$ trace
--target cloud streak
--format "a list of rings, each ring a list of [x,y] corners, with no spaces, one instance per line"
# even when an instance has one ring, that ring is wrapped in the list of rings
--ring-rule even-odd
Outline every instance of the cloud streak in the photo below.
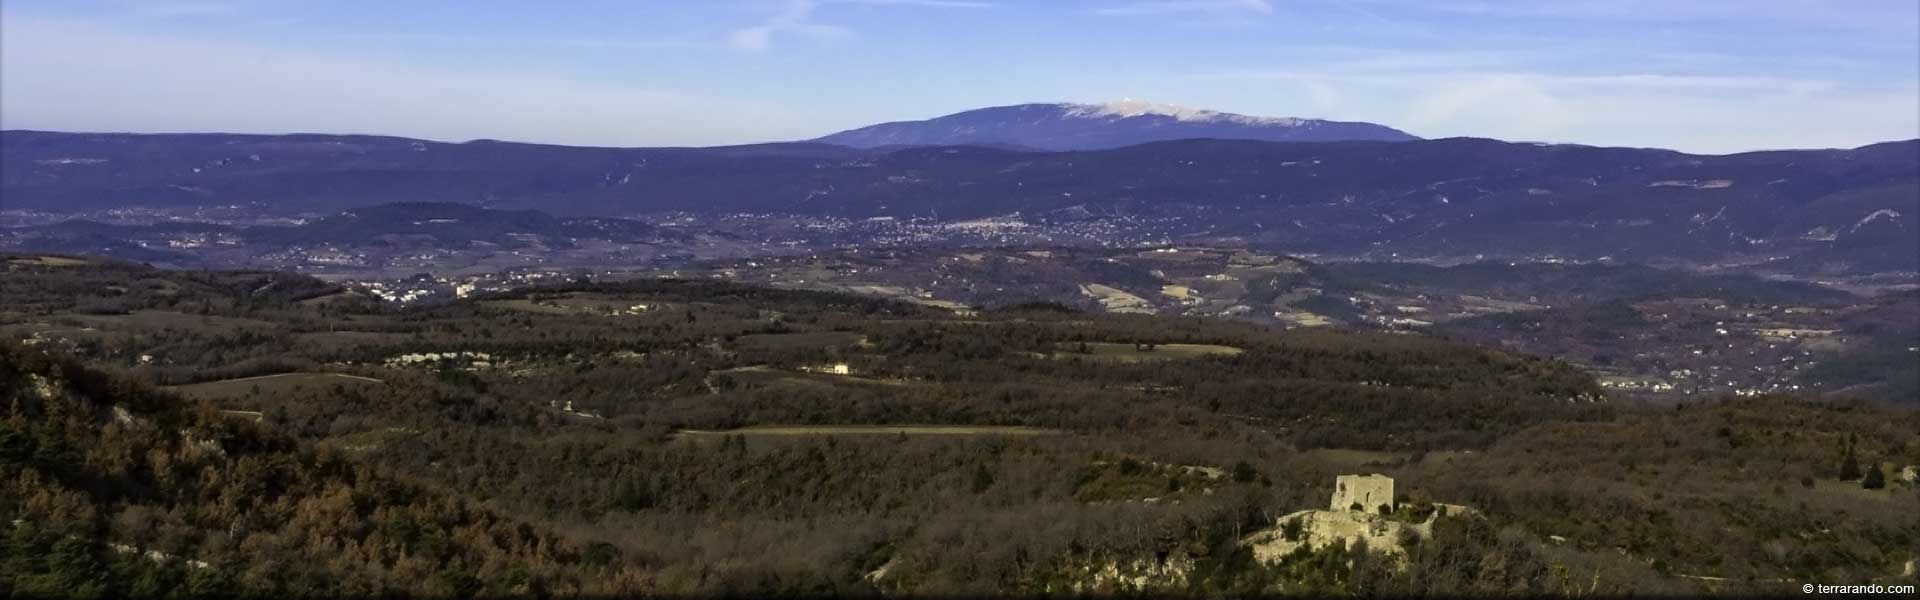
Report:
[[[1306,98],[1304,105],[1329,112],[1315,116],[1382,121],[1427,137],[1466,136],[1608,145],[1663,145],[1694,152],[1728,152],[1767,147],[1848,147],[1871,141],[1920,135],[1920,116],[1911,108],[1920,86],[1897,82],[1875,87],[1819,78],[1617,72],[1580,74],[1492,67],[1472,53],[1450,58],[1444,55],[1409,56],[1399,60],[1390,55],[1345,61],[1320,62],[1310,67],[1219,71],[1194,75],[1189,81],[1218,83],[1242,89],[1268,88],[1273,95]]]
[[[84,131],[177,132],[181,131],[370,133],[459,141],[478,137],[609,146],[692,145],[800,137],[811,132],[781,106],[610,82],[573,79],[494,66],[473,69],[433,68],[383,60],[367,61],[214,41],[168,37],[87,24],[12,16],[0,41],[0,71],[6,78],[0,89],[0,121],[5,127]]]
[[[851,33],[846,28],[812,22],[812,16],[819,3],[812,0],[789,0],[780,11],[760,24],[736,30],[729,35],[729,44],[739,50],[750,52],[762,52],[768,49],[776,35],[796,35],[816,39],[843,37]]]
[[[994,5],[989,2],[964,0],[837,0],[841,3],[889,6],[902,6],[932,8],[989,8]]]
[[[1269,15],[1275,11],[1269,0],[1157,0],[1095,9],[1093,13],[1108,16],[1143,16],[1188,14],[1215,15],[1246,14]]]
[[[992,3],[970,0],[787,0],[777,12],[759,24],[734,30],[728,35],[728,43],[734,48],[743,52],[756,53],[767,51],[777,37],[794,36],[817,40],[843,38],[852,35],[852,30],[844,26],[817,22],[814,18],[815,12],[824,4],[833,4],[946,9],[991,7]]]
[[[488,137],[593,144],[709,144],[809,137],[823,129],[1015,102],[1152,97],[1231,112],[1380,122],[1427,136],[1465,135],[1716,151],[1769,147],[1846,146],[1920,136],[1920,79],[1912,65],[1920,49],[1912,0],[1706,0],[1677,4],[1650,0],[1535,2],[1483,0],[1082,0],[1077,2],[981,0],[729,0],[718,2],[615,2],[594,11],[552,11],[530,5],[452,20],[427,3],[401,3],[377,16],[347,5],[271,0],[0,0],[0,116],[5,126],[81,130],[361,131],[449,139]]]

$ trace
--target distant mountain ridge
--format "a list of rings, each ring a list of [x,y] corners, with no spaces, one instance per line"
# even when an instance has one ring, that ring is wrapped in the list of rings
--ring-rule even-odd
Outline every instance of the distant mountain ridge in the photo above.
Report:
[[[0,205],[9,210],[66,213],[137,206],[160,208],[250,206],[271,214],[312,214],[394,202],[447,202],[501,209],[536,209],[559,218],[641,216],[681,212],[703,215],[767,214],[856,219],[879,216],[952,220],[1011,215],[1037,224],[1107,219],[1134,224],[1157,221],[1167,239],[1382,259],[1508,257],[1740,265],[1823,273],[1914,272],[1920,262],[1920,139],[1848,149],[1768,151],[1716,156],[1650,149],[1512,143],[1483,139],[1269,143],[1243,140],[1189,139],[1077,152],[1032,152],[972,145],[862,150],[817,142],[717,148],[587,148],[484,141],[455,144],[372,136],[180,134],[149,135],[0,131]],[[472,228],[411,218],[391,223],[390,239]],[[548,239],[580,236],[557,228]]]
[[[1131,100],[1098,104],[1036,103],[975,109],[925,120],[883,123],[835,133],[810,141],[860,148],[967,145],[1010,146],[1056,151],[1109,149],[1159,141],[1202,138],[1292,142],[1359,141],[1408,141],[1421,139],[1396,129],[1372,123],[1281,117],[1259,117]]]
[[[560,218],[532,209],[499,210],[449,202],[400,202],[354,208],[296,225],[269,225],[242,227],[200,222],[168,222],[149,225],[124,225],[77,219],[16,230],[32,235],[34,249],[104,254],[139,260],[170,260],[178,257],[173,253],[151,248],[132,247],[123,240],[161,233],[222,235],[269,247],[308,246],[394,246],[417,245],[461,248],[482,244],[508,249],[533,247],[572,248],[578,240],[601,240],[624,243],[656,243],[679,239],[682,234],[630,219],[580,217]]]

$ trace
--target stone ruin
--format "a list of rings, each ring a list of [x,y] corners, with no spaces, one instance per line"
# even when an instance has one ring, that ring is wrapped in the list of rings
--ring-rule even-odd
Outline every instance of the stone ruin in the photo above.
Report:
[[[1427,538],[1433,534],[1433,524],[1441,516],[1465,516],[1477,514],[1472,507],[1432,502],[1433,512],[1418,522],[1407,521],[1382,513],[1396,510],[1393,479],[1383,475],[1338,475],[1329,510],[1302,510],[1278,518],[1272,527],[1255,532],[1243,538],[1240,543],[1251,548],[1256,559],[1273,563],[1302,547],[1318,548],[1334,545],[1350,548],[1362,541],[1370,551],[1398,557],[1406,556],[1405,540],[1410,537]],[[1354,510],[1356,503],[1365,510]]]
[[[1330,510],[1335,511],[1352,510],[1356,505],[1366,512],[1380,511],[1380,507],[1385,506],[1388,512],[1394,509],[1394,482],[1392,478],[1377,474],[1369,475],[1342,475],[1337,477],[1335,490],[1330,505]]]
[[[1337,544],[1346,548],[1363,541],[1372,551],[1404,556],[1401,539],[1409,533],[1423,537],[1431,534],[1431,517],[1426,523],[1407,523],[1389,519],[1378,513],[1382,506],[1393,509],[1393,480],[1383,475],[1343,475],[1338,477],[1329,510],[1303,510],[1278,518],[1274,527],[1253,534],[1243,539],[1242,543],[1251,547],[1257,559],[1270,562],[1279,560],[1299,547],[1321,547]],[[1352,508],[1357,504],[1365,509],[1358,511]]]

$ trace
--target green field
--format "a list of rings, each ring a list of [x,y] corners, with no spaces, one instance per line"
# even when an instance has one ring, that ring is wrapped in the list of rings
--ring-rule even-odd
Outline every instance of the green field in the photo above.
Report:
[[[11,264],[58,267],[81,266],[90,264],[89,262],[81,259],[67,257],[43,255],[31,258],[24,258],[8,260]]]
[[[1083,343],[1062,343],[1057,345],[1058,350],[1052,354],[1052,358],[1079,358],[1100,361],[1123,362],[1134,362],[1189,359],[1213,356],[1229,356],[1241,354],[1243,349],[1229,346],[1204,344],[1157,344],[1149,348],[1129,343],[1087,342]]]
[[[799,349],[854,346],[862,342],[862,335],[852,332],[828,332],[814,332],[771,334],[752,334],[739,337],[734,342],[734,346],[740,350],[781,351]]]
[[[740,436],[797,436],[830,435],[1007,435],[1013,436],[1052,435],[1063,433],[1057,430],[1020,426],[932,425],[767,425],[725,430],[680,430],[676,435],[691,437],[742,435]]]
[[[1303,453],[1305,457],[1335,468],[1356,469],[1401,464],[1409,458],[1408,453],[1375,451],[1340,448],[1317,448]]]
[[[279,324],[256,319],[210,315],[201,315],[159,310],[139,310],[127,314],[111,315],[78,315],[65,317],[90,327],[123,331],[132,330],[154,330],[165,329],[188,330],[225,334],[237,333],[242,330],[269,330],[278,328]]]
[[[318,349],[338,349],[364,345],[374,346],[397,343],[407,339],[407,335],[402,333],[367,331],[328,331],[300,333],[296,334],[299,345]]]
[[[314,297],[299,301],[298,304],[305,306],[322,306],[334,303],[360,298],[366,298],[363,294],[352,291],[342,291]]]
[[[1901,482],[1890,481],[1881,489],[1866,489],[1857,481],[1817,479],[1811,492],[1824,496],[1851,499],[1859,499],[1880,502],[1889,502],[1896,499],[1896,494],[1912,487]]]
[[[549,315],[573,315],[628,316],[637,315],[661,308],[660,304],[588,294],[570,294],[565,296],[534,299],[501,299],[479,301],[481,305],[521,312]]]

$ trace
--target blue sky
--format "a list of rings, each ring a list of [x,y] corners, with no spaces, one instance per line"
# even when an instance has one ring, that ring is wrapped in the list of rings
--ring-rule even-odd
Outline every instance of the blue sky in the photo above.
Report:
[[[0,8],[0,127],[92,131],[200,131],[380,133],[456,141],[478,138],[616,146],[707,145],[804,138],[874,122],[924,118],[971,108],[1037,101],[1093,102],[1130,98],[1265,116],[1297,116],[1380,122],[1427,137],[1472,136],[1720,152],[1765,148],[1842,147],[1920,136],[1920,4],[1912,0],[1419,0],[626,0],[586,1],[7,0]]]

